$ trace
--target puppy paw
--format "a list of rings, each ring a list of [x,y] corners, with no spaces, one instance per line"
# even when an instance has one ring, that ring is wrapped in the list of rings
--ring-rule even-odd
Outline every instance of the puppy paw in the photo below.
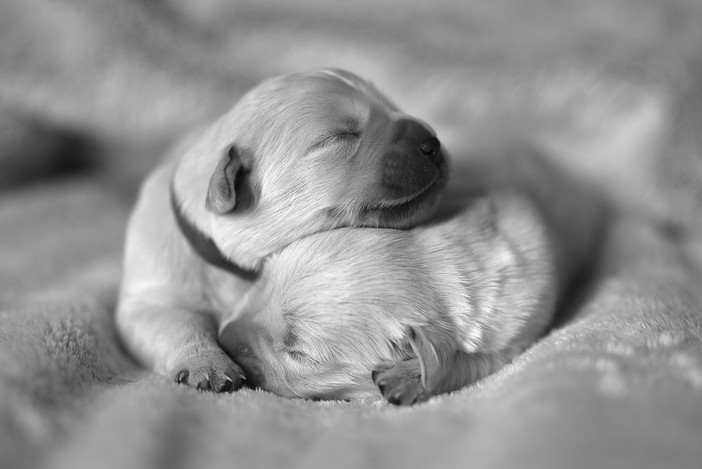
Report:
[[[173,369],[171,376],[173,380],[180,384],[184,384],[199,390],[222,393],[235,391],[242,387],[246,379],[242,369],[224,353],[211,352],[205,354],[189,357],[178,363]]]
[[[377,366],[372,373],[372,378],[374,382],[378,387],[381,393],[388,402],[395,405],[406,406],[425,401],[431,397],[430,393],[423,387],[421,380],[421,373],[420,364],[417,359],[413,359],[395,363],[383,363]]]

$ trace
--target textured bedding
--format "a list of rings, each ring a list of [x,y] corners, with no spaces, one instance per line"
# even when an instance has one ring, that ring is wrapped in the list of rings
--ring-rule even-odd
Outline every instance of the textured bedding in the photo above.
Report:
[[[595,0],[590,2],[505,0],[440,2],[341,2],[120,1],[3,0],[0,4],[0,468],[282,467],[697,468],[702,466],[702,152],[696,137],[702,130],[702,77],[694,73],[702,51],[702,4],[692,1]],[[564,305],[554,329],[510,365],[473,386],[408,409],[381,404],[291,400],[251,389],[220,396],[180,387],[139,367],[121,347],[113,322],[125,225],[140,181],[161,156],[165,146],[184,131],[219,114],[262,77],[316,66],[339,66],[370,78],[404,109],[432,123],[451,152],[460,158],[473,133],[460,130],[492,116],[491,99],[520,116],[536,115],[552,136],[567,133],[571,120],[592,119],[591,132],[578,141],[595,141],[619,123],[645,119],[649,103],[665,135],[647,157],[616,160],[617,151],[589,155],[585,146],[557,163],[588,180],[614,201],[614,215],[586,286]],[[589,96],[610,91],[608,119],[600,118]],[[533,91],[550,87],[563,92],[549,102]],[[632,144],[647,145],[647,134],[641,133]],[[524,126],[501,117],[500,125]]]

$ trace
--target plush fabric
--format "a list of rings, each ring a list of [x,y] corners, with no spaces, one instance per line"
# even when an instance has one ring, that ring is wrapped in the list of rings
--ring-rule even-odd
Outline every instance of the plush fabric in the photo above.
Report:
[[[224,396],[198,392],[170,382],[138,367],[120,345],[113,322],[125,226],[139,181],[158,160],[164,147],[184,130],[219,114],[256,81],[270,75],[322,65],[345,67],[371,79],[403,108],[433,123],[440,133],[463,115],[459,103],[466,100],[479,107],[481,84],[500,82],[500,74],[526,73],[538,63],[625,64],[630,77],[640,77],[630,66],[667,74],[670,55],[700,53],[702,8],[694,2],[625,0],[561,1],[498,0],[412,5],[406,2],[268,2],[108,1],[5,0],[0,6],[0,406],[0,468],[282,467],[695,468],[702,466],[702,232],[700,226],[702,158],[694,145],[686,151],[661,151],[653,161],[622,161],[627,175],[645,169],[652,183],[631,202],[624,191],[588,288],[566,305],[554,329],[512,364],[476,385],[408,409],[373,403],[318,402],[284,399],[264,392],[245,390]],[[693,73],[672,91],[664,91],[671,128],[699,129],[695,111],[701,98]],[[571,112],[587,107],[587,88]]]

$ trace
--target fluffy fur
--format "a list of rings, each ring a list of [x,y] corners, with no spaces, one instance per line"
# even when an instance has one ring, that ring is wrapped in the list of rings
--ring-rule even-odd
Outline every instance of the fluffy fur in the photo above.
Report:
[[[373,226],[410,227],[432,215],[446,178],[446,165],[434,133],[427,126],[403,114],[368,83],[348,72],[325,69],[268,79],[243,97],[230,112],[186,141],[145,182],[128,227],[122,286],[116,320],[128,347],[145,364],[175,380],[203,389],[226,391],[238,387],[245,378],[238,367],[216,344],[218,314],[227,313],[249,287],[250,282],[208,266],[191,248],[177,227],[169,202],[172,195],[192,224],[217,245],[225,257],[244,267],[256,269],[264,257],[301,237],[342,226]]]
[[[465,386],[501,367],[540,336],[552,319],[557,300],[595,248],[603,210],[598,200],[585,188],[555,171],[535,154],[523,154],[511,172],[527,172],[536,177],[530,189],[496,189],[481,197],[464,199],[458,213],[439,223],[407,231],[348,228],[322,233],[299,240],[268,260],[262,280],[249,292],[237,316],[223,326],[219,343],[245,368],[251,384],[285,396],[350,399],[378,396],[373,381],[390,402],[407,405]],[[564,193],[558,204],[548,203],[546,194],[555,190]]]

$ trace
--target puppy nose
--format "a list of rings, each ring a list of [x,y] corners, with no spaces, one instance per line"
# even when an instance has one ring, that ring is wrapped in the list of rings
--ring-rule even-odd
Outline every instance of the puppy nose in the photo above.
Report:
[[[441,143],[426,126],[412,119],[401,119],[395,123],[395,127],[393,135],[393,144],[400,145],[408,150],[416,149],[423,155],[427,156],[439,168],[443,159],[441,152]]]
[[[408,118],[403,118],[398,120],[394,123],[393,134],[393,143],[399,142],[400,140],[407,139],[417,141],[422,141],[432,135],[430,131],[423,125],[415,120]]]
[[[427,139],[421,143],[420,142],[419,148],[420,152],[428,156],[434,156],[440,149],[440,143],[437,138],[432,136]]]
[[[391,195],[405,197],[420,192],[430,185],[436,178],[441,170],[443,159],[440,142],[427,127],[412,119],[402,119],[395,122],[389,151],[383,156],[382,185],[389,191]]]
[[[254,333],[245,326],[237,321],[232,321],[220,332],[218,341],[220,346],[244,371],[246,378],[246,386],[253,388],[262,386],[263,379],[263,375],[259,361],[252,343],[256,338]]]

